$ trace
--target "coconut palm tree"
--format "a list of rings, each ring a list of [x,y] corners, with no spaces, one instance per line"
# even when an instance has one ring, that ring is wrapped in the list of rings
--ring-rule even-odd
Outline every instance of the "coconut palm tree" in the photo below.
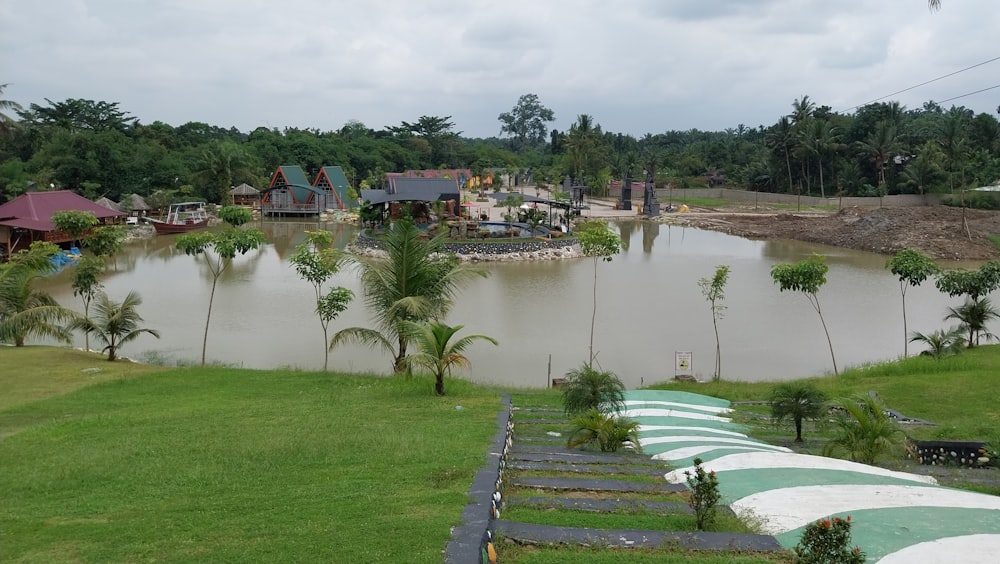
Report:
[[[223,141],[214,144],[203,150],[196,161],[194,173],[195,177],[208,187],[207,196],[211,199],[217,199],[224,206],[232,205],[231,187],[235,178],[246,178],[254,175],[254,168],[251,156],[238,145],[230,141]]]
[[[777,385],[772,391],[770,402],[772,420],[778,423],[790,417],[794,421],[796,432],[795,442],[803,442],[802,433],[802,424],[804,419],[814,419],[822,415],[826,406],[826,397],[823,392],[810,385],[793,382]]]
[[[132,290],[120,304],[111,300],[106,293],[102,292],[98,295],[94,304],[94,316],[90,318],[79,318],[72,323],[73,328],[82,330],[89,334],[94,334],[96,339],[106,345],[101,351],[108,353],[108,361],[116,360],[118,351],[122,345],[136,339],[144,333],[160,338],[158,331],[151,329],[139,327],[139,323],[143,320],[135,309],[142,303],[141,296]]]
[[[926,344],[928,348],[920,354],[930,356],[939,361],[942,357],[960,352],[965,341],[963,328],[957,327],[949,330],[937,330],[927,334],[916,332],[912,333],[909,342],[920,342]]]
[[[893,155],[900,150],[901,145],[897,137],[896,127],[892,123],[883,120],[878,122],[874,131],[862,141],[858,142],[861,150],[870,156],[876,168],[877,174],[877,181],[880,187],[885,184],[885,169]]]
[[[564,408],[567,414],[580,414],[591,410],[620,411],[624,408],[624,385],[614,372],[595,369],[589,362],[576,369],[571,370],[566,374],[567,380],[562,392]]]
[[[432,321],[419,323],[405,320],[400,323],[400,329],[413,343],[417,351],[404,358],[406,367],[420,366],[430,369],[435,377],[435,394],[445,396],[444,377],[450,374],[452,367],[471,368],[471,362],[463,353],[474,341],[483,340],[498,346],[498,341],[492,337],[477,334],[465,336],[454,341],[451,339],[465,326],[459,325],[453,327],[438,321]]]
[[[48,337],[67,343],[71,342],[71,335],[63,324],[73,319],[78,314],[61,306],[48,294],[34,288],[34,283],[55,268],[49,259],[59,250],[53,244],[36,242],[27,250],[14,254],[8,264],[0,266],[0,342],[12,342],[17,346],[23,346],[28,337]]]
[[[971,348],[980,344],[980,339],[995,340],[996,336],[988,331],[986,326],[990,321],[1000,318],[1000,312],[995,308],[987,297],[981,297],[977,299],[968,299],[962,306],[949,308],[949,313],[945,318],[946,320],[953,319],[958,320],[961,324],[961,328],[968,332],[968,347]]]
[[[871,396],[867,396],[862,400],[845,399],[838,404],[839,410],[835,423],[836,427],[835,436],[824,448],[823,452],[825,456],[843,453],[852,461],[867,464],[873,464],[881,457],[896,449],[901,444],[902,434],[883,406]]]
[[[443,319],[451,308],[453,299],[464,282],[476,276],[487,277],[488,271],[462,266],[456,257],[444,249],[444,233],[430,239],[424,239],[420,230],[407,220],[399,220],[392,225],[381,244],[386,258],[377,258],[349,255],[344,259],[358,266],[365,303],[373,313],[376,329],[357,327],[343,329],[334,335],[329,345],[331,349],[343,343],[356,343],[383,349],[393,356],[393,371],[399,373],[405,369],[405,359],[410,338],[401,328],[402,321],[416,322]]]
[[[22,107],[16,102],[2,98],[4,90],[10,85],[6,83],[4,84],[0,84],[0,134],[5,134],[11,130],[16,124],[15,120],[6,113],[11,110],[17,112],[22,110]]]

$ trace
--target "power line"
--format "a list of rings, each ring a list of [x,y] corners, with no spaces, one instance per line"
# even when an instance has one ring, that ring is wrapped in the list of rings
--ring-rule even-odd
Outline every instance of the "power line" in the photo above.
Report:
[[[949,73],[933,79],[892,93],[872,100],[845,110],[840,113],[845,113],[867,105],[920,87],[955,75],[995,61],[1000,60],[1000,56],[978,63],[954,72]],[[963,95],[964,96],[974,94],[974,93]],[[990,88],[985,89],[989,90]]]
[[[941,101],[936,103],[940,104],[951,101],[983,92],[998,88],[1000,88],[1000,84],[978,90],[950,98]]]

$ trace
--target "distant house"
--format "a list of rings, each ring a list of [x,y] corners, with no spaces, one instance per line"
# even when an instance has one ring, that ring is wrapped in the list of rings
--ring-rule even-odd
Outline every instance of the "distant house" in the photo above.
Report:
[[[334,197],[335,204],[332,208],[343,210],[357,208],[357,202],[352,198],[348,194],[350,188],[349,183],[343,170],[340,166],[324,166],[319,172],[313,182],[314,187],[324,190]]]
[[[260,197],[260,191],[247,183],[243,183],[230,189],[230,195],[232,199],[232,204],[238,206],[246,206],[256,208]]]
[[[125,198],[119,203],[119,208],[133,216],[141,215],[152,209],[147,203],[143,197],[135,193]]]
[[[389,176],[384,190],[361,190],[361,198],[364,206],[380,206],[384,214],[387,209],[390,219],[401,217],[401,204],[406,203],[414,204],[410,212],[418,223],[429,216],[430,206],[437,201],[445,202],[445,212],[450,215],[458,215],[460,211],[460,189],[456,179],[439,178]]]
[[[311,186],[300,166],[282,165],[274,172],[268,189],[263,192],[261,199],[261,212],[265,215],[317,215],[325,209],[336,207],[336,199],[328,190]]]
[[[0,206],[0,246],[7,256],[22,249],[28,248],[33,241],[45,241],[57,244],[70,242],[73,238],[69,235],[56,229],[51,219],[54,212],[68,210],[89,211],[103,224],[123,223],[126,214],[97,204],[71,191],[52,191],[50,192],[28,192]]]

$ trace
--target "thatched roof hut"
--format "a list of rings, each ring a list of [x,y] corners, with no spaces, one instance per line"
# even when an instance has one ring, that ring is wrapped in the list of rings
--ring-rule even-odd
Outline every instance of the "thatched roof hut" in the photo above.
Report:
[[[102,197],[95,201],[96,204],[114,211],[123,211],[118,204],[112,200],[106,197]]]
[[[147,211],[151,209],[142,196],[134,193],[122,200],[122,202],[118,205],[122,208],[127,208],[129,212],[142,211]]]

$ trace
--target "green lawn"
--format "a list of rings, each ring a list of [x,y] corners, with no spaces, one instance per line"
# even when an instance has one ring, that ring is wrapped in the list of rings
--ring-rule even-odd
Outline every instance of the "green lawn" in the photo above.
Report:
[[[448,397],[435,398],[430,378],[399,379],[298,372],[190,368],[159,371],[140,377],[129,373],[63,395],[37,401],[7,401],[0,413],[5,431],[12,421],[17,429],[0,442],[0,531],[4,562],[212,561],[439,562],[452,526],[458,524],[472,478],[484,462],[500,401],[497,393],[456,379],[447,380]],[[0,353],[0,382],[9,387],[19,359],[3,349]],[[77,366],[54,364],[49,372],[78,372]]]

